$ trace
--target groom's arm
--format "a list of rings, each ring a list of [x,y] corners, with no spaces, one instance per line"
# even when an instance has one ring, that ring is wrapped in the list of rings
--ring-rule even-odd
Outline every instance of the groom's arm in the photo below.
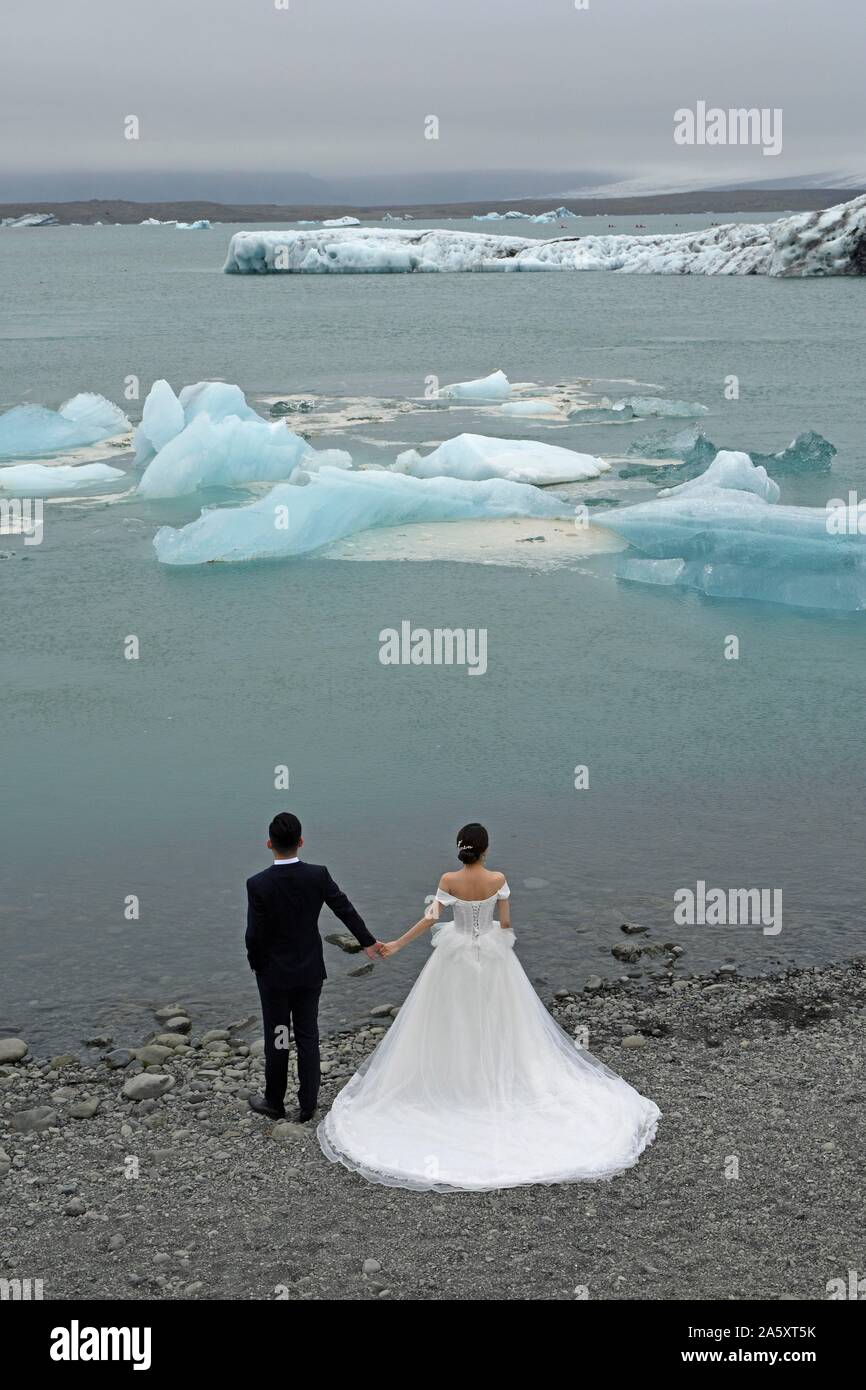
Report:
[[[375,947],[376,941],[367,928],[362,918],[348,898],[339,888],[332,878],[327,868],[323,868],[323,891],[325,903],[355,937],[363,948]]]
[[[267,916],[262,900],[253,886],[253,880],[247,880],[248,907],[245,940],[248,961],[253,972],[262,969],[265,963],[265,933]]]

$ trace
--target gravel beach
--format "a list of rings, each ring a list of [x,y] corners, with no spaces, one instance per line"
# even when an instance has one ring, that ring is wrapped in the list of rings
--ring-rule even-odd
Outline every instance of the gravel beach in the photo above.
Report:
[[[0,1039],[0,1279],[42,1280],[44,1299],[442,1300],[633,1299],[827,1299],[833,1282],[865,1269],[863,1127],[866,1104],[866,972],[863,960],[742,979],[731,965],[701,978],[682,975],[677,949],[629,934],[615,951],[628,974],[615,981],[590,977],[578,991],[558,990],[548,1006],[567,1031],[587,1030],[589,1049],[662,1107],[658,1138],[636,1167],[606,1183],[521,1188],[482,1194],[413,1193],[371,1185],[321,1156],[313,1125],[275,1124],[251,1115],[245,1097],[261,1089],[262,1051],[258,1019],[227,1020],[224,1028],[202,1031],[180,1001],[155,1008],[153,1034],[144,1044],[109,1038],[91,1040],[86,1061],[73,1054],[34,1060],[24,1040]],[[325,1106],[390,1024],[396,1004],[384,998],[366,1024],[322,1040]]]

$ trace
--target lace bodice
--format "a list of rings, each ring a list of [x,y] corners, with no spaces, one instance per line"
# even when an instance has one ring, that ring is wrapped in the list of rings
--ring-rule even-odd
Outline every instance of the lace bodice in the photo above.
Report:
[[[506,881],[498,891],[486,899],[470,901],[460,899],[439,888],[427,910],[426,915],[438,920],[443,905],[452,907],[454,924],[458,931],[477,937],[493,928],[500,929],[494,915],[497,902],[510,896],[510,889]]]

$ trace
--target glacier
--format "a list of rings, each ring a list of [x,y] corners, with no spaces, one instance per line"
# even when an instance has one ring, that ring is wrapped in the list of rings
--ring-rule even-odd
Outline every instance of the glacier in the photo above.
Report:
[[[29,497],[45,497],[64,494],[96,484],[113,482],[125,476],[124,471],[105,464],[51,465],[29,463],[0,467],[0,493]]]
[[[441,477],[478,481],[499,478],[519,483],[543,486],[597,478],[611,467],[605,460],[558,446],[521,439],[504,439],[472,434],[461,434],[445,441],[424,458],[414,448],[398,455],[392,471],[426,479]]]
[[[828,209],[791,215],[768,224],[745,223],[714,226],[695,232],[594,236],[563,235],[550,240],[470,231],[345,226],[311,231],[241,231],[232,236],[224,268],[226,273],[382,273],[482,271],[615,271],[646,274],[766,275],[777,277],[856,275],[866,274],[866,194]]]
[[[510,394],[511,387],[508,378],[500,369],[485,377],[443,386],[437,391],[438,398],[492,402],[506,400]]]
[[[866,534],[861,534],[856,515],[848,527],[831,527],[828,508],[779,505],[780,487],[743,452],[721,451],[702,476],[658,495],[657,499],[593,517],[594,521],[628,541],[632,549],[617,562],[618,577],[631,581],[688,588],[714,598],[759,600],[792,607],[853,612],[866,609]]]
[[[287,483],[277,485],[264,497],[246,506],[205,510],[197,520],[181,528],[161,527],[152,540],[159,562],[180,567],[217,561],[232,562],[290,558],[313,552],[337,540],[374,527],[400,526],[412,523],[514,517],[560,517],[570,514],[570,508],[560,499],[533,487],[502,480],[472,482],[442,477],[419,479],[381,470],[350,472],[325,466],[302,487]]]
[[[22,459],[43,457],[107,440],[129,432],[132,427],[124,412],[112,402],[97,394],[86,392],[70,398],[56,411],[41,405],[29,404],[14,407],[0,416],[0,459]]]

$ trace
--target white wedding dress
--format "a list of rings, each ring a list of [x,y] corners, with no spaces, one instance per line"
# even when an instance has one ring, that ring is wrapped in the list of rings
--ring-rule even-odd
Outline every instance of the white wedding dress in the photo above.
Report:
[[[539,999],[514,952],[514,934],[495,921],[496,899],[510,896],[507,884],[488,900],[462,901],[439,889],[427,914],[438,919],[442,904],[453,907],[454,918],[434,928],[433,951],[387,1035],[342,1090],[317,1131],[324,1154],[374,1182],[419,1190],[487,1190],[537,1183],[606,1179],[634,1164],[655,1135],[660,1109],[580,1046],[557,1025]]]

